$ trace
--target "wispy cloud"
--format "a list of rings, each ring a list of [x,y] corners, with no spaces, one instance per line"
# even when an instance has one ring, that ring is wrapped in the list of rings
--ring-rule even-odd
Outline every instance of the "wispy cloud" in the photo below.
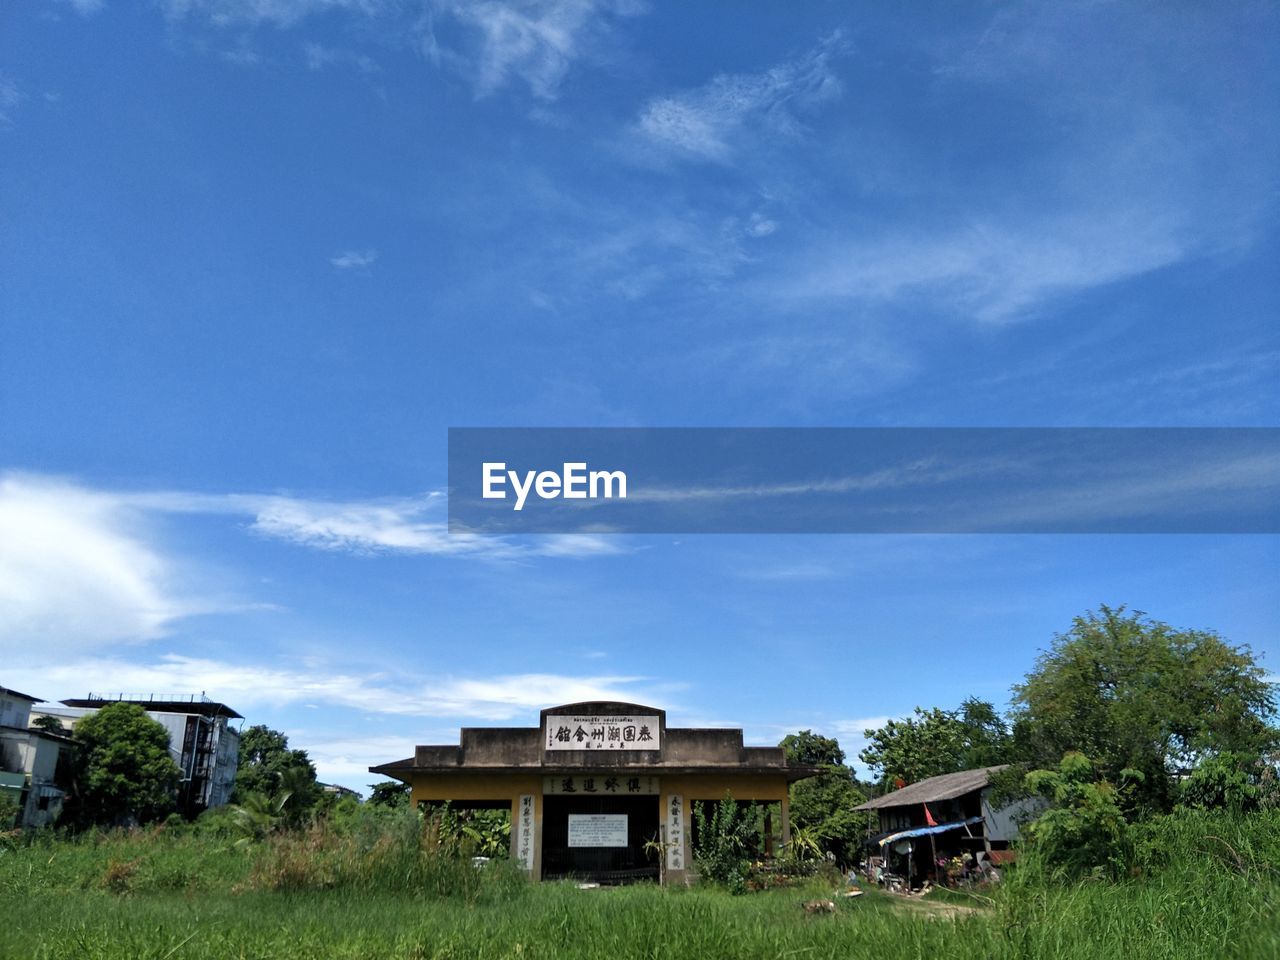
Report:
[[[178,564],[150,543],[139,512],[126,509],[112,497],[58,481],[20,475],[0,475],[0,650],[6,641],[41,647],[53,642],[63,651],[123,640],[143,641],[161,636],[174,621],[202,609],[194,597],[183,596],[176,585]]]
[[[422,44],[424,53],[435,62],[471,78],[477,97],[485,97],[513,82],[523,82],[534,97],[546,101],[557,99],[561,85],[577,59],[597,53],[597,41],[614,19],[639,13],[642,5],[624,0],[480,0],[437,0],[427,23]],[[454,42],[445,37],[444,22],[451,26],[461,26],[463,35]]]
[[[1174,211],[1132,195],[1081,200],[1081,209],[1072,212],[983,220],[957,227],[928,230],[909,235],[869,237],[832,242],[820,251],[804,251],[805,265],[774,287],[782,297],[853,301],[865,304],[916,303],[975,318],[983,323],[1001,323],[1024,318],[1049,299],[1125,279],[1171,265],[1188,256],[1196,242]]]
[[[394,0],[158,0],[169,19],[179,19],[192,16],[202,17],[219,26],[236,25],[272,24],[278,27],[290,27],[313,15],[336,10],[342,10],[369,16],[393,9],[398,5]]]
[[[330,47],[314,42],[308,42],[303,45],[303,53],[308,69],[318,71],[333,66],[348,66],[366,74],[379,72],[380,68],[377,62],[367,55],[344,49]]]
[[[104,0],[61,0],[75,9],[77,13],[83,16],[87,16],[99,12],[104,6]]]
[[[252,527],[257,533],[311,547],[352,552],[393,552],[428,555],[465,556],[502,560],[536,556],[557,557],[581,557],[617,553],[620,549],[603,537],[588,535],[566,535],[540,538],[528,543],[516,543],[499,538],[458,533],[450,534],[442,515],[445,505],[443,494],[437,493],[414,499],[376,501],[332,502],[281,497],[239,498],[235,501],[251,507],[254,517]]]
[[[28,474],[0,474],[0,650],[21,648],[35,641],[56,641],[61,649],[90,649],[112,643],[152,641],[166,635],[182,617],[262,607],[240,599],[212,596],[206,588],[194,588],[196,560],[167,545],[158,523],[163,514],[218,515],[248,519],[251,532],[310,548],[373,555],[394,553],[511,562],[542,558],[581,558],[617,554],[623,549],[608,538],[584,534],[511,539],[447,533],[444,496],[360,501],[323,501],[272,495],[212,494],[179,491],[125,492],[92,489],[64,479]]]
[[[12,116],[25,97],[15,81],[0,73],[0,126],[12,122]]]
[[[635,125],[640,138],[658,149],[691,159],[728,162],[747,134],[765,132],[771,135],[793,135],[802,128],[801,116],[818,105],[840,97],[842,85],[830,66],[831,59],[842,47],[838,33],[807,54],[757,74],[720,74],[702,87],[656,98],[645,104]]]
[[[348,250],[330,257],[330,263],[335,267],[342,270],[357,269],[364,269],[370,267],[379,257],[378,251],[373,249],[365,249],[361,250]]]
[[[438,718],[493,722],[524,718],[546,706],[589,700],[618,700],[670,706],[683,684],[638,676],[545,674],[533,673],[488,676],[416,676],[410,671],[354,673],[315,659],[304,664],[221,660],[170,653],[140,662],[114,657],[95,657],[51,663],[33,656],[17,656],[6,668],[6,683],[39,695],[66,697],[78,692],[155,691],[171,692],[202,690],[239,708],[276,708],[313,703],[379,716]]]

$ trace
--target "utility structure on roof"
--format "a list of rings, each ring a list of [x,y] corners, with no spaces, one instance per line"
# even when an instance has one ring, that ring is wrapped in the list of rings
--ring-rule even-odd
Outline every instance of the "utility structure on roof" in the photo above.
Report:
[[[370,771],[410,784],[413,805],[449,802],[455,807],[511,810],[511,856],[534,879],[573,877],[611,883],[653,876],[669,883],[685,882],[691,868],[693,804],[720,801],[729,795],[736,801],[776,804],[778,841],[789,843],[788,784],[816,773],[816,769],[789,764],[781,747],[744,747],[742,729],[668,728],[664,710],[634,703],[593,700],[541,710],[538,728],[462,728],[459,745],[418,746],[413,757],[372,767]],[[771,835],[774,820],[767,813],[765,833]]]

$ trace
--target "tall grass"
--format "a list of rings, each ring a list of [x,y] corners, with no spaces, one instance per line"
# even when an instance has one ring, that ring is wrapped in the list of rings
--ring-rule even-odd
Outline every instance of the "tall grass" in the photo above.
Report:
[[[0,957],[183,958],[248,957],[569,958],[693,957],[697,958],[872,957],[882,960],[923,957],[1182,960],[1280,957],[1280,819],[1189,814],[1152,822],[1140,840],[1141,861],[1123,882],[1055,883],[1029,858],[994,895],[994,906],[967,913],[944,903],[933,910],[873,892],[855,900],[839,900],[835,915],[807,915],[801,902],[834,891],[818,886],[733,897],[716,888],[662,889],[651,885],[582,891],[572,884],[527,884],[500,864],[477,869],[409,815],[360,818],[279,836],[245,849],[226,837],[174,830],[90,835],[70,841],[40,839],[0,851]]]

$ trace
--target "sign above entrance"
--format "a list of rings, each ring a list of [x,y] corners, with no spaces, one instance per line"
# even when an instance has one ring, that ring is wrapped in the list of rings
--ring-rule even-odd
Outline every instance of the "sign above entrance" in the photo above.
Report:
[[[601,775],[544,777],[544,795],[657,795],[659,791],[659,778],[655,776],[628,776],[616,774],[599,774]]]
[[[547,715],[545,730],[545,750],[552,751],[624,750],[656,751],[660,749],[660,728],[659,717],[655,715],[617,716],[587,716]]]
[[[571,848],[578,847],[626,847],[628,843],[628,818],[626,814],[569,814],[568,819],[567,846]]]

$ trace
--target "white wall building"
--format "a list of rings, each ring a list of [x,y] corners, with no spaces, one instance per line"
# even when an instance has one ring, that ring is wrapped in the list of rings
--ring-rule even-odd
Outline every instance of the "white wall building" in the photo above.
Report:
[[[55,783],[60,754],[71,745],[70,738],[30,726],[33,704],[40,702],[39,698],[0,686],[0,794],[16,803],[20,809],[16,822],[18,826],[37,827],[53,823],[61,811],[65,793]]]

